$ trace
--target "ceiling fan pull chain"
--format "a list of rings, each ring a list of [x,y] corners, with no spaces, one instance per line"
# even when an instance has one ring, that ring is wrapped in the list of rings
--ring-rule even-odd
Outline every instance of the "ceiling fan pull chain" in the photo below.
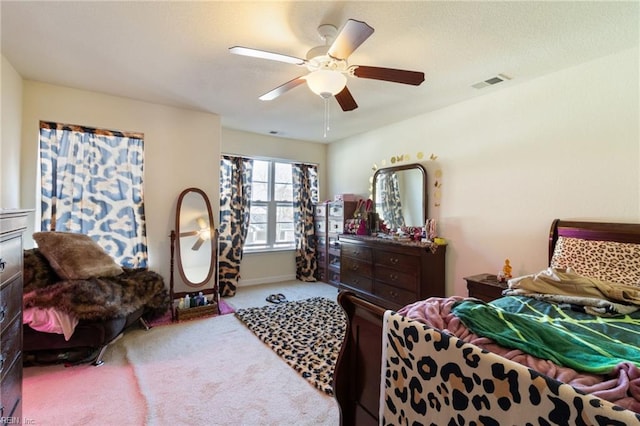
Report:
[[[329,120],[329,97],[324,97],[324,138],[326,138],[327,134],[330,129]]]

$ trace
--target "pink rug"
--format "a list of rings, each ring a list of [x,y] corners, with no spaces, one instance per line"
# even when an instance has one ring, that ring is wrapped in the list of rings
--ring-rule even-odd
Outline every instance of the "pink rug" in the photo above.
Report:
[[[165,314],[148,322],[149,326],[152,327],[161,326],[165,325],[172,324],[171,311],[167,311]],[[225,315],[235,313],[235,309],[227,303],[223,298],[219,298],[220,315]]]

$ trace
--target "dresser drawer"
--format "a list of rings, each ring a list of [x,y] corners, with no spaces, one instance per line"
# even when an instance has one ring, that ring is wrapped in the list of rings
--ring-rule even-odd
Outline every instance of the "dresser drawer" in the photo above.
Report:
[[[332,219],[330,218],[328,222],[329,222],[328,229],[329,232],[338,233],[343,233],[344,227],[344,222],[341,218],[339,219]]]
[[[414,270],[408,270],[404,272],[400,270],[377,265],[376,269],[375,276],[377,282],[382,282],[388,285],[401,289],[413,292],[418,292],[418,279]]]
[[[22,294],[22,278],[18,278],[9,283],[5,283],[0,290],[0,333],[5,329],[21,310]],[[2,345],[4,346],[6,340],[2,340]]]
[[[4,418],[15,416],[19,418],[21,414],[21,410],[19,408],[21,404],[22,372],[22,360],[17,360],[20,362],[15,362],[6,373],[2,381],[2,392],[0,392],[0,407],[2,407],[2,412],[0,415]]]
[[[0,380],[4,385],[5,377],[9,372],[10,367],[16,362],[21,353],[22,341],[21,337],[22,327],[22,323],[19,318],[15,318],[0,334],[0,338],[3,343],[0,349]]]
[[[405,254],[392,252],[388,251],[378,250],[375,253],[375,260],[376,264],[391,267],[396,269],[414,271],[419,270],[420,264],[420,260],[417,256],[413,256]]]
[[[391,286],[376,282],[373,290],[373,294],[384,299],[392,302],[402,306],[415,302],[417,299],[416,293],[409,291],[400,289],[396,287]]]
[[[0,285],[7,282],[17,275],[21,273],[22,269],[22,261],[23,257],[22,244],[22,240],[21,236],[11,238],[0,241]]]
[[[329,283],[335,284],[338,285],[341,283],[341,276],[340,271],[331,270],[327,271],[327,272]]]
[[[342,218],[343,218],[344,208],[344,204],[342,203],[331,203],[329,209],[328,215],[331,216],[338,216]]]
[[[373,289],[373,281],[372,279],[358,274],[353,272],[345,272],[343,268],[341,275],[341,282],[343,284],[368,293],[372,293]]]
[[[315,206],[315,216],[323,218],[326,217],[327,210],[325,204],[319,204]]]
[[[366,262],[372,262],[372,252],[371,248],[366,247],[362,247],[358,245],[351,244],[347,244],[343,243],[342,246],[342,251],[343,255],[359,259]]]
[[[353,258],[347,257],[342,256],[341,261],[342,271],[348,272],[359,275],[369,278],[373,278],[373,265],[368,262],[358,260]]]

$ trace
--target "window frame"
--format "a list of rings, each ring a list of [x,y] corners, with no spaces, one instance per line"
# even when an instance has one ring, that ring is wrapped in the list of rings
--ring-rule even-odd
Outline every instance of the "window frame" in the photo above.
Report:
[[[251,209],[258,207],[264,207],[267,211],[267,221],[261,223],[266,223],[267,234],[265,243],[248,243],[248,236],[243,247],[243,254],[265,253],[270,252],[290,251],[295,250],[296,245],[295,238],[295,224],[293,214],[293,210],[295,202],[293,199],[293,174],[292,172],[291,191],[291,201],[283,201],[274,199],[276,183],[276,164],[290,165],[293,169],[293,162],[284,160],[269,158],[254,158],[254,167],[256,162],[263,162],[268,163],[267,192],[268,196],[268,200],[251,200]],[[287,242],[280,243],[276,241],[276,235],[278,227],[278,223],[291,223],[292,240]],[[278,222],[277,213],[279,207],[288,207],[292,209],[292,218],[291,222]],[[250,219],[249,228],[252,224]],[[251,232],[250,228],[247,235]]]

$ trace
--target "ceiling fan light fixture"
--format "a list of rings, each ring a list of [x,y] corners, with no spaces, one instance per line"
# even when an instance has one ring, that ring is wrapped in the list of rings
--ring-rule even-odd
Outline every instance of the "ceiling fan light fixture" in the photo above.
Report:
[[[334,96],[342,91],[346,85],[347,79],[345,75],[340,71],[336,71],[320,69],[312,72],[307,75],[306,78],[307,83],[311,91],[324,98]]]

